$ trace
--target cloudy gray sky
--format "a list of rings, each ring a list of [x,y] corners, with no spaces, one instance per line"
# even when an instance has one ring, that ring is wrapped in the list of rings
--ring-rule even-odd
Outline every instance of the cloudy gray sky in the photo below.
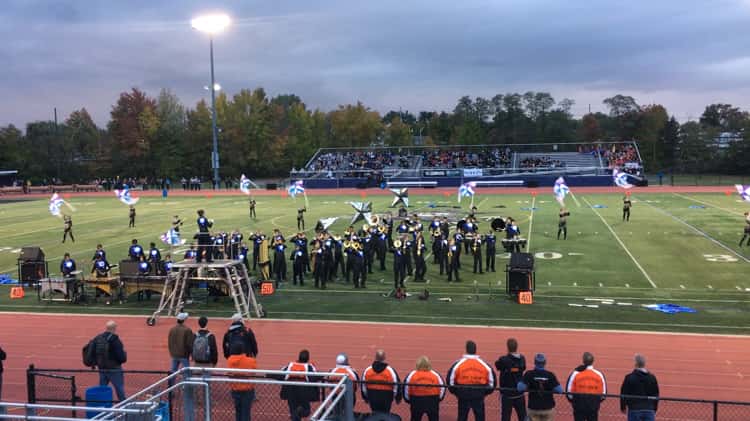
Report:
[[[632,94],[640,103],[662,103],[681,120],[698,117],[707,103],[726,102],[750,109],[750,0],[529,0],[395,1],[319,0],[243,1],[145,0],[112,1],[90,0],[3,0],[0,12],[0,62],[0,125],[50,118],[55,106],[63,119],[73,110],[85,106],[99,124],[105,124],[119,92],[137,86],[156,96],[160,88],[170,88],[190,107],[207,92],[202,87],[208,84],[208,38],[190,28],[190,18],[205,11],[222,10],[234,17],[233,27],[215,39],[217,80],[230,95],[242,88],[262,86],[271,94],[296,93],[312,108],[328,109],[359,100],[374,109],[451,110],[461,95],[490,97],[504,92],[549,91],[558,99],[569,97],[575,100],[574,114],[603,109],[601,100],[616,93]]]

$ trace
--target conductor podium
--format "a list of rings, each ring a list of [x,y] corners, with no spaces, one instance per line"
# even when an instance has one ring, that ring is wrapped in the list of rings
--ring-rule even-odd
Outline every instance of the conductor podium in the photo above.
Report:
[[[183,308],[194,284],[205,283],[208,287],[221,291],[232,299],[235,312],[241,314],[243,318],[250,318],[252,314],[259,318],[263,316],[263,311],[256,299],[246,268],[242,262],[234,260],[216,260],[210,263],[196,263],[191,260],[173,264],[173,272],[169,273],[164,281],[159,306],[147,321],[148,325],[153,326],[160,314],[165,313],[166,316],[176,316]]]
[[[534,255],[530,253],[512,253],[510,261],[506,266],[506,293],[512,297],[517,297],[522,293],[535,291]]]

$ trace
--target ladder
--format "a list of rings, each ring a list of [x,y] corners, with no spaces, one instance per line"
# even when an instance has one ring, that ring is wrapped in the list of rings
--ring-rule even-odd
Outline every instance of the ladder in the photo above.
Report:
[[[168,316],[175,315],[178,310],[184,305],[183,296],[186,282],[189,277],[189,268],[182,268],[176,273],[170,273],[166,277],[160,298],[160,302],[158,308],[147,320],[148,326],[154,326],[157,318],[159,314],[166,310]]]
[[[248,289],[246,302],[250,302],[254,311],[256,317],[260,318],[264,317],[264,312],[262,306],[258,302],[255,295],[253,287],[248,274],[247,269],[244,264],[239,264],[240,272],[242,276],[246,283]]]

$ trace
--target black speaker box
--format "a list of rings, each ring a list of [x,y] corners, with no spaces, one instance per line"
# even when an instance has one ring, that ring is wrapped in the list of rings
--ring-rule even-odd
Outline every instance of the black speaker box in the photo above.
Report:
[[[45,255],[41,248],[34,246],[30,247],[23,247],[19,256],[19,259],[26,262],[31,261],[45,261]]]
[[[119,264],[119,269],[120,277],[122,278],[139,277],[138,266],[138,262],[129,260],[122,260]]]
[[[526,182],[526,187],[531,188],[538,188],[539,186],[539,182],[534,180],[531,180]]]
[[[510,261],[510,267],[511,269],[533,270],[534,266],[534,256],[530,253],[512,253]]]
[[[508,291],[512,294],[517,294],[518,292],[527,291],[531,290],[531,281],[530,277],[532,276],[530,272],[519,272],[511,270],[508,275]]]
[[[34,262],[24,262],[20,263],[20,282],[37,281],[47,277],[46,268],[45,262],[36,261]]]
[[[267,183],[266,185],[266,189],[269,190],[277,190],[277,186],[278,187],[276,183]]]

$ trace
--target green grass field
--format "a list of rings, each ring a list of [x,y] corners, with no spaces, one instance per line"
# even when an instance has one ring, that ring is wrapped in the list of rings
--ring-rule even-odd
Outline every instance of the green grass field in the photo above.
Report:
[[[497,254],[497,273],[478,275],[471,274],[471,256],[462,256],[461,284],[448,284],[428,258],[428,284],[407,285],[415,293],[426,287],[432,295],[429,301],[418,301],[415,296],[401,302],[382,296],[393,284],[392,270],[369,275],[367,290],[356,290],[342,283],[334,283],[325,292],[306,287],[283,286],[274,296],[261,298],[270,318],[291,318],[388,321],[460,324],[679,331],[743,334],[750,333],[746,315],[750,307],[749,247],[738,248],[746,205],[722,194],[639,194],[635,191],[631,222],[621,222],[621,195],[580,195],[566,200],[571,212],[568,241],[556,240],[558,206],[551,195],[478,195],[474,201],[479,208],[480,227],[484,233],[490,225],[484,218],[509,215],[519,220],[523,234],[530,240],[529,250],[536,254],[537,288],[534,305],[522,306],[504,298],[506,253]],[[114,198],[73,198],[75,243],[61,244],[62,220],[49,215],[46,200],[0,203],[0,272],[15,276],[18,248],[29,245],[42,246],[48,258],[51,271],[56,274],[62,254],[69,251],[87,274],[95,243],[102,242],[112,264],[125,257],[130,239],[137,238],[145,245],[153,241],[165,249],[158,236],[168,228],[173,214],[178,214],[186,220],[184,234],[195,232],[195,209],[204,208],[218,230],[241,229],[246,236],[251,230],[280,228],[288,237],[296,231],[296,208],[304,204],[303,198],[258,197],[258,220],[250,222],[245,197],[142,198],[138,205],[137,228],[127,229],[128,209]],[[65,303],[39,303],[33,293],[21,300],[10,300],[6,286],[0,298],[0,310],[148,314],[156,308],[157,302],[130,302],[120,306],[106,306],[101,303],[77,306]],[[306,217],[309,233],[318,218],[339,216],[331,230],[342,233],[353,213],[347,201],[361,199],[357,196],[311,196]],[[456,209],[455,196],[411,196],[411,212],[467,212],[468,200],[462,203],[464,210]],[[693,307],[698,313],[667,315],[642,308],[642,304],[673,303]],[[226,301],[189,309],[193,312],[227,316],[231,311]],[[375,213],[387,212],[391,196],[370,196]],[[438,301],[440,297],[452,297],[451,303]],[[612,305],[594,299],[613,299]]]

